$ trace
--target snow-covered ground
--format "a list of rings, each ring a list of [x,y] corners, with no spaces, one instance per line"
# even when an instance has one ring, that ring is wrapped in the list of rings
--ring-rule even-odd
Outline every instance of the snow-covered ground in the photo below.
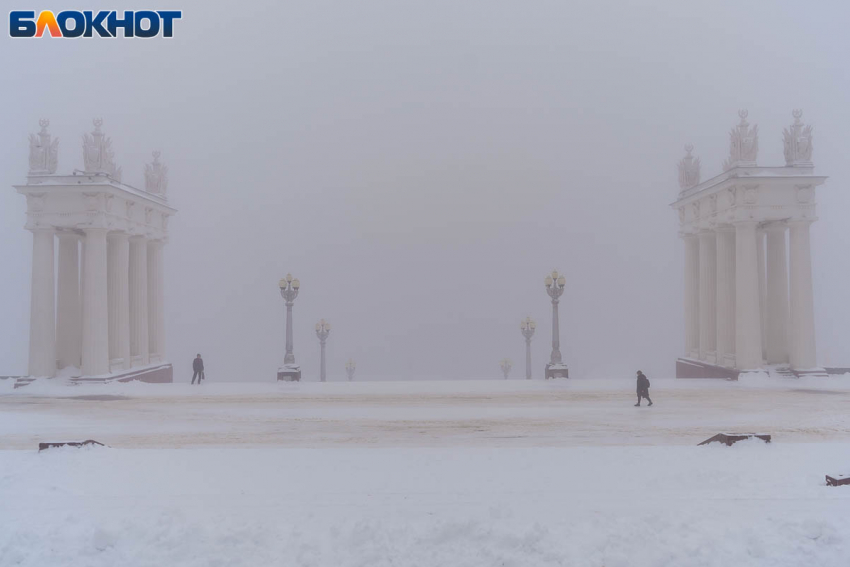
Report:
[[[850,487],[825,487],[823,474],[850,473],[850,379],[742,384],[717,381],[653,381],[653,408],[634,408],[632,381],[521,381],[167,385],[132,384],[69,388],[49,383],[0,394],[0,565],[51,566],[149,565],[460,566],[845,566],[850,564]],[[704,438],[726,429],[773,433],[774,443],[746,442],[731,447],[695,445]],[[37,442],[87,438],[104,441],[110,448],[56,449],[36,453]]]
[[[850,439],[849,407],[850,377],[845,378],[773,381],[751,384],[713,380],[653,380],[652,396],[656,404],[651,408],[635,408],[634,382],[609,380],[408,382],[266,383],[222,383],[154,385],[140,383],[69,387],[46,381],[0,395],[0,448],[32,449],[41,440],[92,438],[120,448],[162,448],[216,446],[324,447],[328,446],[413,447],[518,447],[656,444],[692,445],[724,429],[773,432],[779,442]]]

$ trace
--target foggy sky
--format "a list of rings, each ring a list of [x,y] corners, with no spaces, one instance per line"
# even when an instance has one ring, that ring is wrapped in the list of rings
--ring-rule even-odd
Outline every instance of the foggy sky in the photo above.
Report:
[[[540,378],[550,350],[551,313],[542,278],[555,267],[568,277],[561,304],[562,353],[573,375],[630,379],[639,367],[652,376],[673,376],[673,360],[683,352],[682,245],[677,235],[677,161],[689,141],[703,162],[703,180],[720,173],[739,107],[760,130],[759,165],[783,165],[782,132],[796,107],[813,126],[815,173],[831,177],[818,193],[819,221],[812,226],[816,321],[820,362],[850,365],[850,307],[847,303],[850,99],[848,9],[845,3],[753,2],[660,3],[654,7],[603,3],[457,1],[238,2],[183,0],[164,7],[184,10],[173,39],[1,40],[3,123],[0,139],[0,225],[0,374],[26,374],[32,235],[24,230],[26,202],[10,185],[25,183],[29,135],[43,116],[59,141],[59,173],[82,167],[81,138],[101,116],[127,183],[143,187],[143,165],[158,148],[170,170],[169,203],[180,211],[169,224],[170,241],[165,250],[167,356],[175,365],[175,380],[189,380],[191,358],[201,351],[212,381],[272,380],[283,359],[284,307],[276,282],[289,271],[303,282],[295,307],[295,354],[307,381],[318,378],[319,345],[312,327],[322,317],[334,324],[328,343],[328,379],[344,380],[344,362],[353,356],[361,378],[498,377],[501,357],[514,359],[514,378],[524,375],[524,343],[518,324],[528,314],[539,322],[533,346],[535,378]],[[114,0],[99,9],[151,8]],[[80,9],[78,3],[55,0],[47,7]]]

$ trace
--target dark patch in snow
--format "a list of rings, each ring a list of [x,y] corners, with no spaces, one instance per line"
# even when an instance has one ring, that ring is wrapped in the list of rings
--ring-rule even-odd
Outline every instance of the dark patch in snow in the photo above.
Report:
[[[81,400],[94,401],[112,401],[127,400],[132,399],[126,396],[114,395],[107,395],[83,395],[67,397],[60,398],[63,399]]]
[[[830,390],[810,389],[794,389],[790,392],[800,393],[821,394],[846,394],[846,392]]]

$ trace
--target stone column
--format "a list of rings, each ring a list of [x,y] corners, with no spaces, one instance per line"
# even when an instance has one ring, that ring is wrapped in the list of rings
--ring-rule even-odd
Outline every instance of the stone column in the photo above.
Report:
[[[736,258],[735,276],[736,280],[736,367],[740,370],[760,369],[762,363],[761,348],[761,323],[756,233],[757,221],[744,221],[735,224]]]
[[[712,364],[716,364],[716,238],[713,231],[704,231],[699,233],[699,320],[700,324],[699,337],[699,349],[700,359]]]
[[[716,255],[717,267],[716,290],[717,304],[716,317],[717,337],[716,341],[717,353],[717,364],[729,367],[735,367],[735,235],[734,228],[730,226],[716,228]]]
[[[81,238],[80,257],[80,284],[80,298],[81,314],[79,332],[81,338],[82,336],[82,313],[86,310],[85,303],[85,283],[86,278],[85,275],[86,255],[85,238]]]
[[[118,357],[117,333],[114,333],[118,326],[118,312],[116,283],[117,275],[117,248],[115,245],[113,236],[110,233],[107,237],[107,280],[108,302],[109,337],[108,341],[109,345],[109,350],[110,366],[112,365],[112,361]]]
[[[768,364],[779,364],[788,362],[789,303],[785,232],[786,228],[784,224],[771,224],[766,228],[767,238],[767,246],[766,257],[767,265],[766,288],[766,307],[765,320],[767,360]]]
[[[130,341],[129,288],[129,234],[121,232],[110,234],[108,240],[110,249],[109,268],[109,299],[110,321],[110,358],[121,360],[121,367],[128,370],[131,366]]]
[[[683,234],[685,245],[685,274],[684,278],[685,284],[685,336],[686,356],[694,359],[699,358],[699,244],[697,236],[693,234]]]
[[[108,308],[107,271],[107,228],[86,228],[84,241],[85,253],[85,288],[83,319],[82,358],[82,373],[86,376],[95,376],[109,373],[109,331]]]
[[[72,367],[81,368],[81,317],[79,235],[69,232],[59,232],[57,306],[56,333],[58,368]]]
[[[790,362],[794,369],[811,369],[816,367],[816,356],[812,276],[811,269],[810,228],[811,220],[789,221],[790,233],[789,237],[790,283],[790,307],[791,329]]]
[[[30,326],[29,355],[29,375],[35,377],[54,377],[56,372],[56,335],[54,263],[54,236],[55,232],[53,228],[32,228],[33,240]]]
[[[761,343],[762,361],[766,360],[766,331],[765,327],[766,319],[766,266],[765,243],[765,236],[763,231],[757,228],[756,236],[759,291],[760,319],[762,344]]]
[[[148,299],[147,254],[147,240],[141,236],[130,237],[129,266],[129,280],[130,334],[131,354],[133,358],[140,357],[139,365],[149,365]]]
[[[163,266],[162,261],[163,241],[150,241],[148,245],[148,315],[149,337],[149,349],[152,361],[161,362],[164,358],[164,316],[163,293]]]

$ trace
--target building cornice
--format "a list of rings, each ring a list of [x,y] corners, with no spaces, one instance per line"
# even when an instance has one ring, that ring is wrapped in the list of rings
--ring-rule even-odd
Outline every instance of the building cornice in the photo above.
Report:
[[[169,205],[166,199],[159,195],[153,194],[124,183],[115,180],[105,174],[76,173],[71,175],[48,174],[40,175],[28,175],[26,184],[13,186],[20,194],[64,192],[73,191],[80,193],[89,192],[110,192],[116,196],[131,197],[151,205],[156,205],[159,210],[166,211],[170,214],[174,214],[178,211]]]
[[[778,166],[774,167],[753,166],[749,167],[738,166],[715,176],[699,184],[680,192],[677,200],[669,205],[674,209],[708,195],[739,184],[746,184],[748,180],[756,182],[764,182],[769,181],[792,184],[808,184],[816,186],[824,183],[829,177],[813,175],[813,167]]]

